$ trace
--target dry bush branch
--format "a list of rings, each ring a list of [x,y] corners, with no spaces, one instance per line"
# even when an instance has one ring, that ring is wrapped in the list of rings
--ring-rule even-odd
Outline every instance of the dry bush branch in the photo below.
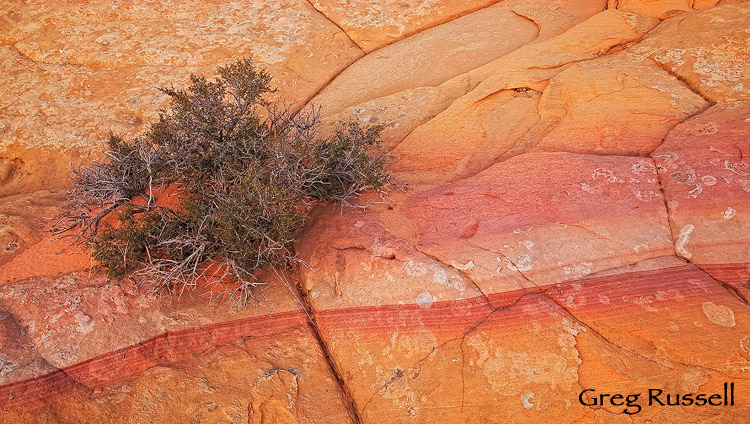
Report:
[[[320,137],[321,109],[311,108],[293,112],[290,108],[267,102],[263,97],[269,90],[270,75],[256,69],[248,58],[218,69],[218,77],[212,81],[192,75],[189,87],[160,89],[171,98],[171,109],[161,111],[157,122],[131,142],[111,135],[102,159],[73,172],[74,182],[68,204],[53,231],[92,248],[94,258],[115,277],[130,273],[131,278],[157,296],[180,296],[203,285],[211,299],[226,297],[242,305],[255,301],[263,282],[256,279],[255,271],[262,268],[281,269],[299,261],[291,245],[313,201],[339,201],[342,205],[365,208],[377,200],[356,206],[351,200],[366,190],[377,190],[382,196],[390,178],[384,170],[385,159],[378,146],[382,126],[362,127],[355,122],[339,123],[331,137]],[[171,189],[180,194],[176,204],[162,195]]]

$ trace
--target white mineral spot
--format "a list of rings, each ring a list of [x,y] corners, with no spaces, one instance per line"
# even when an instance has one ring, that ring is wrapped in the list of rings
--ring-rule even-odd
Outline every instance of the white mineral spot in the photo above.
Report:
[[[417,305],[421,307],[426,309],[430,308],[434,300],[433,296],[428,292],[424,292],[422,293],[421,293],[417,296],[416,301]]]
[[[636,163],[631,166],[631,172],[635,174],[641,174],[646,171],[650,171],[651,169],[651,165],[649,162],[643,161],[639,161],[641,162]]]
[[[404,264],[402,268],[409,276],[418,277],[425,275],[427,271],[424,266],[424,264],[420,262],[418,263],[413,260],[409,260]]]
[[[316,299],[320,294],[321,293],[317,290],[313,290],[311,293],[311,295],[312,299]]]
[[[732,218],[736,215],[736,209],[735,211],[732,207],[728,207],[721,215],[725,220],[728,220]]]
[[[600,303],[607,305],[611,302],[608,296],[599,294],[598,297],[598,301],[599,299]]]
[[[521,398],[524,408],[529,409],[531,408],[535,405],[529,401],[534,397],[534,393],[526,393]]]
[[[520,242],[519,241],[519,245],[523,245],[526,249],[530,249],[534,246],[534,242],[530,240],[524,240]]]
[[[688,198],[696,198],[701,194],[703,190],[702,183],[697,183],[695,187],[695,188],[688,192],[689,193],[685,196]]]
[[[631,192],[633,193],[637,200],[645,202],[649,202],[658,196],[656,192],[652,190],[645,190],[641,191],[636,187],[631,187]]]
[[[750,352],[750,337],[746,336],[740,342],[740,349],[746,352]]]
[[[659,158],[663,160],[665,164],[669,164],[677,160],[678,159],[678,155],[677,154],[672,152],[667,152],[669,153],[662,153],[654,155],[654,158]]]
[[[712,323],[726,327],[731,327],[735,326],[735,319],[733,311],[727,307],[722,305],[718,306],[711,302],[704,302],[702,305],[703,312]]]
[[[597,168],[592,174],[592,179],[597,180],[604,180],[613,183],[619,181],[612,171],[607,169]]]
[[[686,258],[689,258],[693,255],[686,248],[690,236],[695,228],[693,224],[687,224],[681,229],[679,237],[676,244],[675,248],[676,252]]]
[[[715,177],[708,175],[701,177],[701,180],[705,186],[712,186],[716,184],[717,183],[717,179]]]
[[[590,262],[580,262],[582,263],[573,264],[563,267],[564,272],[568,275],[572,275],[576,277],[579,277],[583,275],[591,273],[591,268],[593,264]]]
[[[361,228],[364,224],[364,222],[362,221],[357,221],[354,225],[354,227],[359,228]]]
[[[433,270],[433,282],[446,286],[450,286],[450,283],[447,272],[439,264],[433,264],[429,267]]]
[[[466,264],[462,264],[453,262],[451,265],[455,268],[461,270],[472,270],[474,269],[474,265],[473,261],[469,260]]]
[[[79,326],[78,329],[81,334],[86,334],[92,331],[94,327],[95,323],[92,317],[80,311],[76,311],[76,315],[75,319]]]
[[[530,262],[531,258],[528,254],[520,254],[518,258],[516,265],[510,264],[508,266],[509,269],[522,272],[527,271],[532,269],[532,266],[527,263]]]

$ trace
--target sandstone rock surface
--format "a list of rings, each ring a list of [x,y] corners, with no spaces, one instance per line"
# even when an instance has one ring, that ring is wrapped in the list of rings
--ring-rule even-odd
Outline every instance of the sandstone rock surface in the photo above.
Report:
[[[747,137],[750,130],[750,102],[720,103],[682,123],[673,130],[653,155],[658,167],[671,220],[672,232],[676,240],[676,254],[697,264],[707,264],[747,262],[750,257],[750,163],[747,158],[750,153],[750,142]]]
[[[185,84],[190,73],[211,74],[218,65],[229,63],[238,57],[252,56],[273,75],[281,99],[299,105],[311,97],[334,75],[364,54],[336,25],[317,12],[306,0],[281,0],[272,2],[246,1],[235,3],[188,1],[178,5],[157,1],[139,2],[123,1],[104,4],[81,2],[54,4],[42,1],[24,3],[8,2],[2,7],[0,51],[1,72],[0,83],[0,158],[3,168],[11,169],[11,177],[0,189],[2,195],[68,186],[68,167],[91,154],[111,132],[131,136],[144,129],[157,115],[158,110],[166,105],[166,97],[158,91],[159,87]]]
[[[491,5],[499,0],[472,0],[468,1],[454,0],[406,1],[388,1],[314,0],[312,5],[343,29],[352,40],[367,53],[414,34]]]
[[[653,59],[667,70],[680,78],[712,102],[747,100],[750,96],[750,49],[747,30],[750,13],[746,3],[738,3],[683,15],[664,21],[641,43],[631,50],[635,53],[648,56]]]
[[[744,388],[750,359],[750,166],[748,81],[750,4],[742,1],[554,0],[356,2],[347,0],[203,2],[123,1],[107,3],[7,2],[0,7],[0,234],[0,421],[29,423],[170,422],[294,423],[689,422],[744,423],[750,414],[750,400]],[[216,66],[250,53],[275,77],[279,97],[295,106],[318,104],[329,124],[340,118],[391,124],[384,133],[391,169],[398,184],[386,197],[368,193],[359,200],[367,210],[325,204],[314,208],[294,247],[303,263],[292,274],[266,275],[272,284],[257,293],[258,302],[241,310],[225,300],[189,295],[176,299],[152,299],[128,282],[109,281],[94,270],[86,253],[67,251],[41,230],[62,200],[69,164],[84,163],[110,130],[130,136],[144,128],[164,104],[155,87],[182,83],[191,72],[210,74]],[[736,383],[736,404],[707,407],[647,405],[649,388],[671,393],[720,393],[728,382]],[[640,407],[592,403],[597,393],[641,393]]]

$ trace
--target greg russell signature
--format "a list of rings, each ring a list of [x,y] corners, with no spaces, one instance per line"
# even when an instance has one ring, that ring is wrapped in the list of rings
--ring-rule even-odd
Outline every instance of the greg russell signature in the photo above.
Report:
[[[660,406],[664,407],[685,406],[735,406],[735,383],[724,382],[722,391],[718,391],[714,393],[667,393],[663,390],[655,388],[649,389],[647,393],[633,393],[629,394],[613,393],[598,393],[595,389],[589,388],[580,392],[578,399],[581,405],[593,407],[616,406],[623,407],[623,413],[630,415],[637,414],[642,411],[643,406]]]

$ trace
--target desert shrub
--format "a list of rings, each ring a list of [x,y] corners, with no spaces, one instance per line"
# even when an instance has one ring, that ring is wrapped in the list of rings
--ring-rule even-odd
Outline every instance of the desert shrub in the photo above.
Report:
[[[285,267],[297,260],[291,246],[312,202],[317,200],[347,202],[367,189],[381,191],[389,179],[384,169],[384,155],[379,149],[380,126],[363,127],[354,121],[339,123],[328,137],[320,137],[320,114],[314,109],[304,109],[296,113],[266,101],[263,96],[271,91],[269,74],[256,69],[249,58],[218,69],[218,77],[212,81],[193,75],[186,89],[164,88],[160,90],[171,98],[170,109],[161,111],[158,121],[131,142],[112,135],[106,145],[103,159],[74,171],[73,189],[69,193],[69,203],[54,230],[92,248],[93,256],[114,278],[129,273],[136,282],[148,285],[154,293],[181,293],[203,282],[212,285],[213,293],[228,293],[236,300],[244,304],[259,281],[253,276],[257,269]]]

